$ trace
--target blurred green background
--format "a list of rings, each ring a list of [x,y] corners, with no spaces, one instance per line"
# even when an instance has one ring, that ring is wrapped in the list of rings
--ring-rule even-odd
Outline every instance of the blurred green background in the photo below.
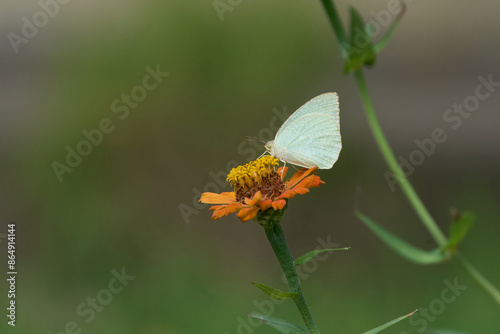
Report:
[[[452,329],[472,333],[499,333],[499,307],[454,263],[425,267],[410,264],[390,251],[353,214],[356,208],[415,245],[429,250],[435,245],[398,188],[393,193],[383,177],[386,167],[371,136],[353,78],[342,74],[343,64],[339,48],[319,1],[235,1],[221,20],[211,1],[72,1],[55,7],[52,1],[1,2],[0,19],[2,29],[0,69],[1,233],[7,233],[7,222],[17,222],[17,328],[6,326],[7,286],[4,278],[0,284],[2,332],[62,334],[73,320],[82,333],[180,334],[185,333],[275,333],[274,329],[246,324],[248,314],[270,305],[268,297],[249,283],[253,279],[285,290],[279,268],[261,228],[254,221],[242,224],[234,215],[214,222],[206,207],[195,203],[201,191],[229,191],[215,184],[211,172],[223,180],[227,163],[234,160],[242,164],[262,153],[264,147],[243,142],[248,134],[267,140],[274,134],[276,111],[290,113],[311,98],[323,92],[336,91],[340,95],[343,150],[334,168],[318,173],[327,184],[293,200],[282,222],[293,254],[298,256],[318,246],[318,237],[353,249],[335,253],[317,266],[303,282],[304,292],[320,329],[325,333],[360,333],[417,308],[426,308],[440,297],[448,279],[468,287],[436,317],[423,321],[429,329]],[[500,286],[499,251],[500,152],[498,135],[500,92],[495,91],[454,131],[443,120],[444,112],[474,93],[481,76],[499,80],[498,3],[490,0],[465,4],[449,1],[408,1],[407,12],[390,44],[379,57],[375,67],[367,71],[368,83],[380,121],[396,154],[406,157],[417,148],[414,141],[428,138],[434,128],[444,128],[448,137],[409,178],[444,231],[449,227],[449,207],[475,211],[479,219],[460,248],[495,286]],[[73,149],[85,138],[81,131],[95,129],[107,117],[115,128],[59,182],[52,162],[66,163],[67,145]],[[148,67],[170,73],[122,119],[123,112],[114,113],[111,104],[123,94],[139,93]],[[107,298],[108,283],[121,268],[136,277],[91,318],[76,311],[89,298]],[[43,20],[41,4],[51,3],[53,16],[14,51],[8,33],[22,34],[23,18]],[[387,9],[389,1],[358,1],[335,2],[347,26],[348,5],[354,5],[366,20]],[[292,302],[270,308],[272,315],[300,322]],[[422,333],[425,326],[404,321],[386,333]],[[5,255],[5,235],[0,235],[0,247]],[[6,256],[1,256],[2,273],[6,273]]]

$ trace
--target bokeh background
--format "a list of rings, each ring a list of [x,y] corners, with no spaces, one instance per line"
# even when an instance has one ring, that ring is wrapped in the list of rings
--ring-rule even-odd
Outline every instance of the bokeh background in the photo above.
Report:
[[[268,297],[249,283],[253,279],[285,290],[276,261],[259,225],[253,222],[243,224],[234,216],[212,222],[207,206],[195,204],[200,191],[229,190],[216,184],[210,173],[221,176],[231,160],[242,164],[262,153],[263,147],[243,142],[249,134],[268,141],[278,111],[290,113],[312,97],[333,90],[340,95],[343,150],[333,169],[319,172],[327,184],[293,200],[282,222],[293,254],[298,256],[318,246],[318,237],[353,249],[336,253],[316,266],[302,284],[317,323],[324,333],[360,333],[417,308],[426,308],[442,294],[447,279],[468,286],[457,299],[425,324],[427,328],[474,333],[499,333],[499,307],[454,263],[423,267],[406,262],[388,249],[353,214],[357,208],[414,245],[431,250],[435,245],[398,188],[392,193],[383,175],[387,169],[370,134],[353,77],[344,75],[340,50],[319,1],[236,1],[220,19],[212,1],[73,1],[60,5],[56,14],[15,52],[8,37],[10,32],[20,35],[25,16],[31,22],[44,1],[0,2],[0,111],[1,232],[6,233],[8,222],[18,223],[17,328],[6,326],[7,286],[4,277],[0,284],[2,333],[68,333],[67,324],[74,321],[82,333],[182,334],[187,333],[276,333],[272,328],[240,325],[260,305],[269,305]],[[406,157],[417,148],[414,141],[429,138],[433,128],[444,128],[448,137],[409,178],[442,229],[448,230],[450,207],[474,211],[479,218],[460,249],[495,284],[500,287],[499,250],[500,153],[498,136],[500,92],[495,91],[454,131],[443,120],[444,112],[474,93],[480,76],[500,82],[498,3],[494,1],[461,2],[407,1],[407,11],[392,41],[378,58],[376,66],[365,73],[381,123],[396,154]],[[115,127],[60,183],[52,167],[54,160],[64,164],[67,145],[74,149],[85,138],[81,131],[95,129],[103,118],[110,118]],[[141,84],[148,66],[170,74],[122,120],[111,109],[111,103]],[[115,269],[136,277],[87,323],[76,308],[108,287]],[[388,8],[388,1],[351,1],[335,1],[346,27],[349,5],[353,5],[367,19]],[[272,315],[300,322],[292,303],[273,306]],[[424,327],[404,321],[386,333],[421,333]],[[0,259],[2,278],[7,271],[5,254]],[[6,252],[5,235],[0,235],[2,254]]]

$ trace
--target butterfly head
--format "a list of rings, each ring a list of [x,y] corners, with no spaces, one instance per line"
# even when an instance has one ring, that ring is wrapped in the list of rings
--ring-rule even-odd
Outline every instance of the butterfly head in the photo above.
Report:
[[[274,140],[270,140],[272,141],[268,141],[264,146],[267,152],[268,152],[272,155],[274,155]]]

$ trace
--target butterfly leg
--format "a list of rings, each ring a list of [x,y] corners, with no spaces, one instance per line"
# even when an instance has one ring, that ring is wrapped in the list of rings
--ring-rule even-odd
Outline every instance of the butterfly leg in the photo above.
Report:
[[[284,161],[282,162],[284,163],[281,173],[281,177],[282,181],[284,177],[284,173],[283,175],[286,166],[286,162]]]
[[[266,150],[266,151],[259,156],[256,160],[261,158],[262,157],[266,154],[270,153]]]

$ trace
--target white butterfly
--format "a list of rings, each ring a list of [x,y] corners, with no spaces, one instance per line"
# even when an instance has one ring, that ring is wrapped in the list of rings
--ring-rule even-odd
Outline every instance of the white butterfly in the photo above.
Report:
[[[268,153],[286,163],[308,168],[317,167],[321,169],[330,169],[337,160],[341,149],[341,141],[339,111],[339,101],[337,93],[324,93],[312,99],[297,110],[285,121],[276,134],[275,139],[266,143],[265,147]]]

